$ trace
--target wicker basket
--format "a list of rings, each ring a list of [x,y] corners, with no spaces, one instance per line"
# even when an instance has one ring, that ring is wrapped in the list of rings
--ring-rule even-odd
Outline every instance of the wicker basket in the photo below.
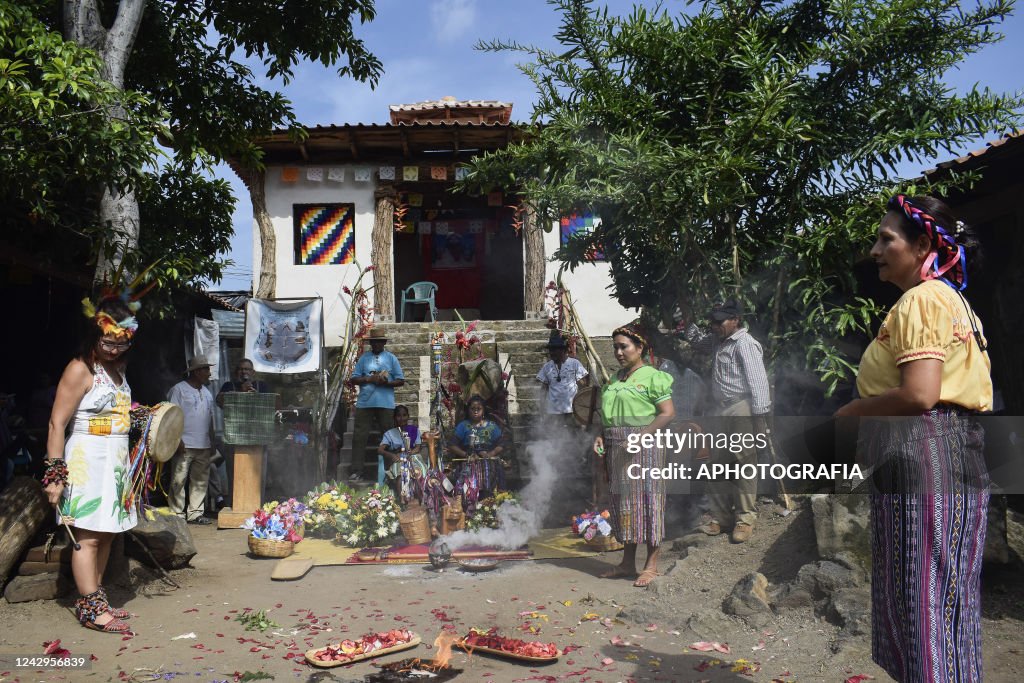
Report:
[[[624,547],[613,535],[605,536],[597,534],[590,540],[585,541],[588,546],[596,550],[603,552],[608,552],[620,550]]]
[[[251,553],[256,556],[274,558],[282,558],[290,556],[294,550],[294,543],[290,541],[282,541],[263,539],[248,535],[248,546]]]
[[[414,507],[400,513],[399,517],[399,521],[402,533],[406,540],[410,545],[429,544],[431,540],[430,525],[427,511],[420,507]]]

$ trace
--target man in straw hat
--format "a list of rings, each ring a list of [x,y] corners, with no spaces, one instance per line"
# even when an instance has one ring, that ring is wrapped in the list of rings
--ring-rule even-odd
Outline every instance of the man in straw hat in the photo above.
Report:
[[[384,350],[387,338],[382,332],[372,331],[366,341],[370,342],[371,350],[363,353],[357,361],[351,377],[353,383],[360,388],[356,405],[355,420],[351,450],[350,481],[357,482],[364,476],[366,446],[371,430],[383,433],[392,427],[395,404],[395,388],[404,385],[404,374],[396,355]]]
[[[204,525],[212,523],[204,515],[204,511],[210,475],[210,464],[214,452],[212,438],[214,397],[206,385],[210,381],[212,364],[201,354],[193,357],[188,363],[186,379],[174,385],[168,393],[168,401],[179,405],[184,413],[184,430],[179,451],[172,460],[172,474],[168,504],[172,512],[185,517],[188,523]],[[186,504],[186,481],[188,482],[187,509]]]
[[[734,299],[713,306],[709,314],[711,333],[704,333],[691,323],[684,336],[696,349],[710,351],[712,358],[712,414],[723,418],[720,423],[722,430],[731,433],[754,434],[765,431],[765,419],[771,408],[770,391],[760,343],[750,335],[742,323],[742,307]],[[756,517],[757,478],[710,482],[709,493],[712,520],[700,530],[709,535],[718,535],[734,521],[731,538],[734,543],[746,542],[752,534]],[[719,462],[743,465],[757,463],[757,449],[751,446],[738,453],[725,449],[718,449],[713,457]]]

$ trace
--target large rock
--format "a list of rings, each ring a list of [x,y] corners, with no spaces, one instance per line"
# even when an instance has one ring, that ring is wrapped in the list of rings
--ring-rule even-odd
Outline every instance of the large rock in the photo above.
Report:
[[[871,599],[870,592],[863,588],[848,588],[840,591],[831,596],[829,605],[831,613],[830,619],[842,627],[842,636],[848,637],[868,636],[871,632]]]
[[[863,567],[870,567],[871,558],[868,496],[861,494],[816,494],[811,497],[811,502],[816,542],[819,556],[823,559],[830,560],[845,552],[855,557]]]
[[[723,604],[723,612],[742,618],[752,627],[760,628],[766,625],[774,615],[767,593],[768,587],[767,578],[762,574],[756,572],[747,575],[736,584],[731,593],[725,600]]]
[[[56,572],[51,572],[26,576],[15,576],[7,585],[4,591],[4,596],[8,603],[14,603],[38,600],[55,599],[72,591],[73,583],[69,576]]]
[[[799,571],[795,583],[816,599],[826,598],[845,589],[863,586],[866,581],[866,575],[863,570],[846,566],[828,561],[805,564]]]
[[[162,569],[177,569],[187,566],[189,561],[198,553],[185,520],[178,516],[159,510],[147,510],[146,514],[140,516],[138,524],[127,536],[125,547],[129,555],[152,567],[154,559]],[[149,550],[148,555],[138,544]]]

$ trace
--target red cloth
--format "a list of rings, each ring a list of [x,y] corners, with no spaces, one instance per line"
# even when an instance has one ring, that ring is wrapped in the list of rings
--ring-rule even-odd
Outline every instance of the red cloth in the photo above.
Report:
[[[482,275],[481,266],[483,255],[483,242],[482,235],[476,235],[476,267],[449,269],[435,269],[431,267],[433,259],[432,250],[433,246],[431,236],[423,235],[423,269],[426,276],[425,279],[438,285],[435,301],[437,308],[449,309],[456,308],[480,308]]]

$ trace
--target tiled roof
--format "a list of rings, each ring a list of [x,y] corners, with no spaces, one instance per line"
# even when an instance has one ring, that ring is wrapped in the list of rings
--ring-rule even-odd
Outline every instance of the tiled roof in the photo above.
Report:
[[[434,101],[429,101],[407,104],[397,104],[389,106],[390,111],[418,111],[434,109],[451,108],[496,108],[513,107],[512,103],[497,101],[475,100],[457,100],[451,97],[447,97]]]
[[[935,175],[948,171],[966,171],[976,168],[1005,153],[1016,151],[1019,146],[1024,144],[1024,129],[1006,134],[1002,137],[992,142],[988,142],[984,147],[952,160],[939,163],[935,167],[924,171],[925,176]]]

